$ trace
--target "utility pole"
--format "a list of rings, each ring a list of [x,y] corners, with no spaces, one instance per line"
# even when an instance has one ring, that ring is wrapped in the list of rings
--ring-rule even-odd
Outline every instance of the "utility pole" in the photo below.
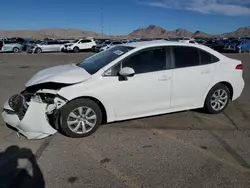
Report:
[[[101,33],[103,37],[103,0],[101,0]]]

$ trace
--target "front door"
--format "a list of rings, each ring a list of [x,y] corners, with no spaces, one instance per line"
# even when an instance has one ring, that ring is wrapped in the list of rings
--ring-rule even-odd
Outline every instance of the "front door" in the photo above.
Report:
[[[153,115],[163,113],[170,108],[170,100],[172,80],[172,70],[169,69],[170,65],[170,57],[168,51],[165,47],[160,48],[148,49],[138,53],[124,60],[116,65],[107,72],[106,76],[103,77],[103,81],[105,84],[106,90],[102,94],[111,102],[118,120],[125,119],[140,117],[149,115]],[[117,74],[122,67],[132,67],[135,71],[135,75],[126,79],[119,79],[119,75],[118,77]]]

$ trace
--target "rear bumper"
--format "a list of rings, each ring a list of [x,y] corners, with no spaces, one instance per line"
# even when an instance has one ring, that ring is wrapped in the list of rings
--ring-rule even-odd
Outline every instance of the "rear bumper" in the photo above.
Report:
[[[241,77],[240,81],[234,84],[233,89],[233,95],[232,99],[233,101],[239,98],[241,95],[245,86],[245,83],[243,78]]]
[[[8,101],[6,101],[4,105],[4,108],[2,114],[3,119],[7,124],[15,129],[20,133],[26,137],[28,139],[41,139],[56,133],[57,131],[53,128],[51,126],[48,122],[47,118],[46,111],[47,104],[44,103],[32,102],[29,103],[29,106],[23,118],[21,120],[18,115],[9,105]]]

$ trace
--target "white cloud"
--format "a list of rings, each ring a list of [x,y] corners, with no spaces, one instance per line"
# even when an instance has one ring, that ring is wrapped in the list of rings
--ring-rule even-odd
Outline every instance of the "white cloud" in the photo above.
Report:
[[[199,12],[205,14],[221,14],[229,16],[248,15],[250,15],[250,1],[248,0],[161,0],[155,1],[151,0],[153,1],[141,1],[138,3],[142,4],[155,7],[158,7],[170,9],[181,9]]]

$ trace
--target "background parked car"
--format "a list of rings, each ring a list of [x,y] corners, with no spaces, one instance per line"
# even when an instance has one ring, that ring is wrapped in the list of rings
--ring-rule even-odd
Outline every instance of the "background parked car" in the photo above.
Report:
[[[50,41],[45,41],[38,44],[32,45],[31,46],[27,51],[29,53],[35,53],[52,52],[58,52],[62,51],[63,45],[64,47],[65,42],[56,41],[48,40]]]
[[[101,47],[100,50],[100,51],[104,51],[116,45],[123,44],[123,42],[119,41],[111,41],[111,43],[106,45],[106,46]]]
[[[23,51],[28,51],[29,50],[34,46],[40,43],[42,41],[28,40],[30,41],[25,41],[23,44],[22,52]]]
[[[89,38],[76,40],[71,43],[69,43],[65,44],[62,48],[62,52],[63,51],[69,52],[72,51],[76,53],[77,53],[83,50],[90,50],[95,51],[96,43],[94,39],[94,38],[91,37]]]
[[[17,53],[21,51],[22,49],[22,45],[18,43],[15,41],[5,40],[1,40],[0,43],[0,52],[12,52]]]
[[[209,40],[207,41],[203,44],[219,52],[223,52],[225,44],[227,41],[225,40]]]
[[[100,50],[101,48],[106,46],[110,44],[112,41],[110,40],[105,40],[104,42],[97,44],[95,48],[95,52],[100,52]]]
[[[239,51],[237,52],[250,52],[250,39],[244,39],[238,47]]]
[[[237,39],[233,40],[229,42],[225,45],[225,50],[229,51],[238,52],[236,53],[246,52],[250,52],[250,40],[248,39]]]

